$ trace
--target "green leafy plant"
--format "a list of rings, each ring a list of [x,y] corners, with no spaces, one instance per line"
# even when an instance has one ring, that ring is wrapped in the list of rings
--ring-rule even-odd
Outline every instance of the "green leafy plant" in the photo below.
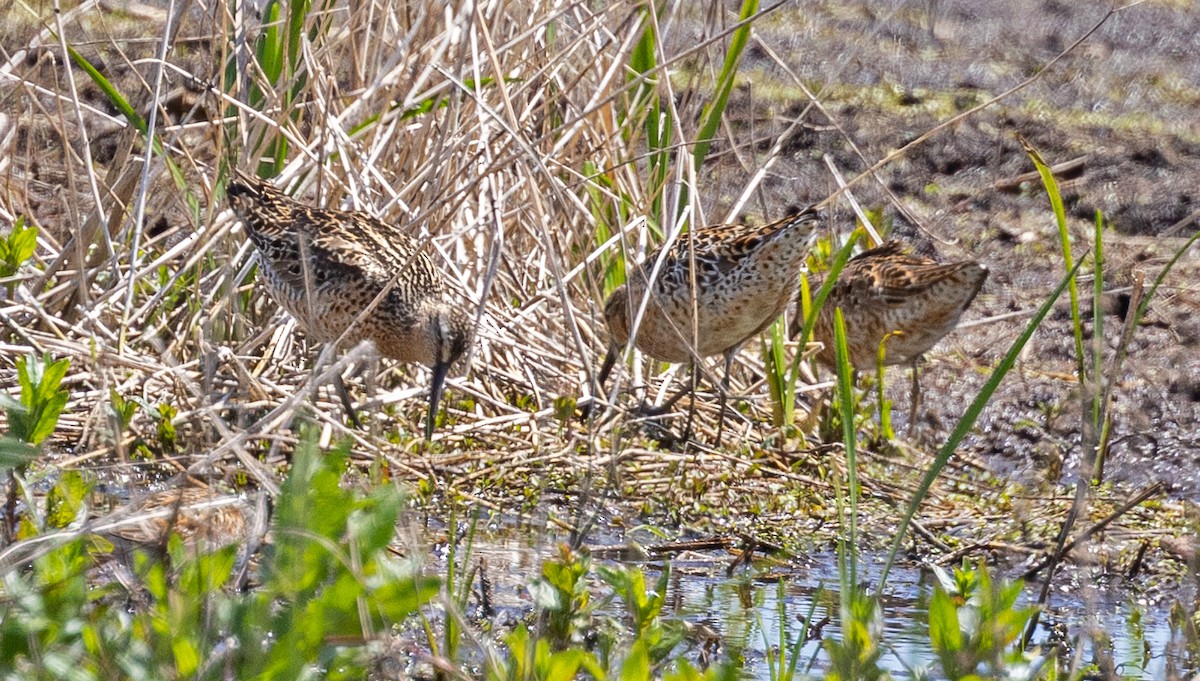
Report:
[[[504,639],[510,653],[506,659],[494,654],[489,660],[487,678],[491,681],[530,681],[548,679],[573,679],[583,670],[599,681],[606,678],[604,671],[592,653],[575,647],[555,651],[551,649],[550,641],[544,638],[533,638],[525,624],[520,624]]]
[[[509,653],[506,657],[493,650],[488,651],[488,678],[493,680],[540,679],[570,679],[583,672],[598,680],[617,677],[630,680],[654,678],[686,633],[682,622],[661,618],[670,570],[665,570],[651,591],[646,589],[645,576],[640,568],[600,566],[596,570],[602,581],[613,589],[613,594],[626,604],[627,626],[614,625],[607,617],[596,617],[596,609],[602,604],[591,599],[588,578],[591,574],[591,559],[562,545],[556,557],[543,563],[540,576],[528,586],[538,612],[536,636],[522,623],[504,639]],[[696,671],[680,660],[677,668],[691,679]]]
[[[7,435],[0,438],[0,470],[17,469],[22,468],[37,456],[37,449],[22,440]]]
[[[670,573],[669,566],[664,568],[652,591],[647,592],[644,573],[639,568],[626,566],[614,567],[602,566],[597,569],[600,577],[613,588],[616,594],[625,603],[635,634],[635,645],[628,659],[645,654],[649,665],[656,665],[666,659],[667,655],[683,640],[684,630],[678,622],[660,618],[665,600]]]
[[[174,454],[178,451],[178,442],[177,431],[174,424],[174,420],[178,412],[174,406],[164,403],[160,403],[154,415],[157,423],[156,428],[156,438],[161,455],[166,456]]]
[[[110,401],[108,405],[108,411],[113,421],[115,438],[120,438],[130,427],[133,417],[142,405],[137,399],[126,399],[115,389],[109,389]]]
[[[703,671],[699,670],[685,659],[681,658],[677,661],[673,670],[666,672],[663,676],[664,681],[736,681],[742,678],[737,667],[731,663],[727,662],[712,666]]]
[[[595,606],[592,602],[587,582],[591,567],[590,557],[573,551],[566,545],[560,545],[557,559],[544,561],[540,577],[532,580],[528,587],[536,607],[540,609],[543,635],[554,649],[564,649],[581,642],[590,625]]]
[[[69,367],[69,359],[53,360],[47,352],[41,359],[32,354],[16,360],[18,379],[21,389],[19,401],[7,395],[0,395],[0,403],[6,408],[9,426],[9,434],[20,441],[33,445],[38,445],[54,432],[60,415],[69,398],[68,392],[60,389],[60,385]]]
[[[825,640],[824,647],[830,658],[830,667],[825,678],[829,680],[847,681],[891,679],[891,675],[878,665],[884,650],[882,644],[883,627],[882,612],[878,599],[856,586],[851,586],[849,592],[842,596],[841,618],[842,636]]]
[[[951,576],[935,565],[934,572],[939,577],[929,604],[929,629],[931,642],[945,676],[950,679],[1000,678],[1005,670],[1025,669],[1024,678],[1034,678],[1047,661],[1045,657],[1024,654],[1019,648],[1019,638],[1036,609],[1016,607],[1024,585],[1019,581],[1000,583],[992,580],[985,565],[981,563],[977,569],[957,568]]]
[[[438,592],[439,580],[418,574],[411,563],[398,561],[388,550],[401,504],[399,492],[389,485],[364,496],[339,486],[348,448],[319,452],[314,430],[306,429],[275,508],[273,551],[267,552],[260,567],[261,585],[250,594],[234,590],[238,545],[199,556],[174,536],[169,543],[170,563],[139,553],[133,561],[141,593],[125,594],[116,581],[95,588],[87,575],[94,562],[86,537],[71,541],[37,558],[27,572],[12,568],[0,575],[7,598],[0,605],[0,665],[12,679],[161,679],[165,678],[226,679],[365,678],[371,661],[360,644],[412,615]],[[127,602],[143,604],[127,610]]]
[[[20,269],[36,252],[38,228],[34,225],[25,226],[25,216],[18,216],[11,230],[4,238],[0,239],[0,278],[6,278],[15,275]],[[10,299],[14,294],[16,286],[15,282],[7,282],[6,287]]]

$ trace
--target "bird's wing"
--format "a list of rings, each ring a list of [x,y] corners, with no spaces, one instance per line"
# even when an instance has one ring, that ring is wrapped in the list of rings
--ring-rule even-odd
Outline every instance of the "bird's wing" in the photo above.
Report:
[[[438,293],[445,287],[429,258],[421,252],[416,242],[393,227],[364,213],[321,211],[314,211],[312,216],[323,218],[305,226],[309,237],[308,258],[314,265],[314,271],[360,280],[374,287],[384,287],[394,278],[411,285],[425,293]]]
[[[921,258],[907,258],[902,260],[880,262],[874,273],[875,286],[883,300],[893,305],[901,305],[910,299],[927,295],[930,289],[958,276],[965,267],[974,266],[974,263],[963,263],[941,264]]]
[[[705,262],[709,267],[722,273],[728,272],[739,266],[746,258],[751,256],[761,248],[764,242],[783,236],[798,228],[805,229],[810,232],[812,228],[804,226],[817,220],[820,214],[811,206],[792,213],[783,218],[758,227],[734,224],[728,224],[707,227],[697,231],[696,237],[698,245],[697,260],[703,252]],[[702,243],[704,248],[698,246]]]

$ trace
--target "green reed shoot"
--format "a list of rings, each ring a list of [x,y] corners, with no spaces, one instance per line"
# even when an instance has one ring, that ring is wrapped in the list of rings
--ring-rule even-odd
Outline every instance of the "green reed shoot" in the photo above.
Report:
[[[909,525],[933,483],[947,464],[959,445],[971,429],[1003,379],[1015,364],[1020,353],[1063,292],[1068,286],[1086,258],[1080,258],[1033,316],[1019,337],[1015,340],[957,423],[945,442],[935,455],[934,459],[913,495],[898,526],[881,574],[877,593],[882,593],[891,567],[903,541]]]
[[[1089,420],[1085,421],[1083,440],[1084,445],[1091,444],[1094,452],[1092,476],[1096,483],[1102,482],[1105,456],[1104,448],[1109,422],[1104,396],[1106,379],[1103,359],[1104,337],[1104,312],[1102,303],[1104,254],[1103,247],[1103,229],[1104,223],[1102,214],[1097,209],[1094,222],[1093,243],[1093,289],[1092,293],[1093,327],[1091,348],[1092,356],[1090,381],[1084,385],[1090,407]],[[1116,380],[1115,376],[1106,380]]]
[[[805,321],[799,336],[795,339],[800,350],[791,361],[790,367],[783,361],[784,330],[772,328],[770,349],[766,350],[768,373],[768,383],[771,393],[776,426],[789,426],[794,424],[795,400],[795,388],[799,380],[800,366],[803,350],[811,336],[818,315],[833,287],[839,274],[851,257],[855,244],[863,233],[862,229],[856,229],[838,251],[816,296],[810,300],[807,278],[801,282],[800,311]]]
[[[595,224],[594,245],[600,247],[619,231],[621,225],[626,223],[632,212],[630,199],[621,192],[611,176],[592,161],[585,161],[583,168],[590,210]],[[624,282],[626,277],[624,260],[618,252],[610,251],[600,255],[600,270],[603,274],[601,294],[607,296]]]
[[[802,649],[809,640],[810,629],[818,603],[824,591],[819,588],[814,595],[804,616],[796,618],[801,622],[801,628],[789,643],[787,633],[792,626],[786,606],[785,580],[778,580],[776,584],[776,596],[775,628],[778,633],[778,641],[772,642],[766,636],[767,628],[759,624],[759,628],[763,633],[764,650],[773,651],[767,655],[768,677],[771,681],[788,681],[795,679]],[[815,657],[809,660],[806,673],[811,670],[812,665],[815,661]]]
[[[738,22],[746,22],[732,33],[728,50],[722,67],[717,77],[714,95],[701,114],[702,123],[693,148],[693,161],[696,168],[702,167],[713,140],[718,130],[738,73],[738,68],[745,48],[749,40],[753,23],[750,19],[758,12],[759,4],[757,0],[744,0],[739,13]]]
[[[890,440],[896,436],[891,424],[891,412],[892,402],[885,397],[885,384],[884,380],[886,353],[886,345],[889,340],[901,332],[893,331],[884,336],[879,345],[876,357],[876,387],[877,407],[879,415],[881,437]]]
[[[859,485],[857,471],[857,431],[855,424],[854,374],[849,362],[845,325],[841,307],[835,309],[834,338],[837,369],[837,387],[836,394],[842,417],[842,437],[847,475],[849,514],[848,520],[843,511],[844,506],[839,488],[837,495],[839,526],[846,529],[839,533],[838,551],[839,559],[839,572],[843,610],[850,605],[846,600],[857,584],[857,561]]]
[[[147,122],[136,110],[125,95],[79,52],[68,46],[68,55],[74,64],[86,73],[108,100],[135,129],[143,135],[148,135],[150,131]],[[167,154],[159,137],[154,135],[152,147],[154,154],[161,158],[171,175],[176,187],[191,194],[189,187],[178,164],[173,157]]]
[[[1075,260],[1072,254],[1069,229],[1066,221],[1065,210],[1060,191],[1053,173],[1037,151],[1022,137],[1021,141],[1027,153],[1035,165],[1044,185],[1051,204],[1059,237],[1059,243],[1066,271],[1072,271]],[[1082,323],[1079,305],[1079,294],[1076,280],[1072,277],[1069,281],[1068,289],[1072,318],[1072,327],[1076,352],[1077,372],[1082,386],[1086,379]]]
[[[672,108],[663,106],[657,78],[666,77],[665,72],[655,72],[659,65],[657,56],[659,41],[654,3],[647,3],[642,10],[642,34],[629,56],[630,73],[627,81],[636,84],[625,113],[625,119],[621,121],[627,144],[631,142],[634,126],[628,124],[641,120],[648,157],[646,194],[650,199],[648,218],[656,228],[669,222],[662,201],[671,162],[671,150],[675,126],[672,116]]]

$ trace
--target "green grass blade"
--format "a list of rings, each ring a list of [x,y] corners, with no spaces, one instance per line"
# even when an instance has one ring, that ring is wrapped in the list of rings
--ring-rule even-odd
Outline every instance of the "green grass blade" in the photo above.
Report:
[[[799,379],[800,364],[804,348],[810,338],[819,313],[830,293],[840,273],[851,257],[855,244],[863,233],[862,229],[856,229],[849,237],[846,242],[839,251],[807,313],[801,333],[796,339],[799,349],[792,361],[788,378],[788,392],[794,405],[795,386]],[[786,418],[791,418],[789,413]]]
[[[1065,270],[1074,271],[1074,260],[1071,250],[1069,229],[1066,222],[1065,209],[1057,183],[1052,171],[1039,154],[1027,141],[1021,138],[1021,142],[1038,171],[1049,197],[1057,226]],[[1077,374],[1082,385],[1086,380],[1082,323],[1079,305],[1079,297],[1076,279],[1072,277],[1068,285],[1077,365]]]
[[[710,104],[706,106],[701,116],[703,122],[699,130],[693,152],[694,165],[697,169],[702,166],[716,134],[733,88],[741,58],[750,36],[753,22],[747,21],[758,12],[759,4],[757,0],[744,0],[738,20],[745,23],[733,32],[723,66],[718,76],[714,96]]]
[[[642,118],[648,158],[646,196],[650,198],[649,217],[653,224],[661,225],[668,222],[663,210],[662,196],[670,168],[673,122],[670,118],[670,110],[662,107],[659,94],[657,77],[652,75],[657,69],[658,40],[653,3],[648,3],[644,9],[642,35],[630,53],[630,81],[641,81],[633,91],[630,107],[622,126],[628,135],[633,129],[628,123]]]
[[[1133,323],[1135,327],[1144,316],[1155,293],[1166,277],[1185,253],[1200,239],[1200,230],[1197,230],[1172,257],[1159,273],[1136,310],[1136,316]]]
[[[1010,348],[958,422],[945,443],[937,453],[933,462],[911,499],[897,530],[880,577],[877,593],[881,594],[895,557],[899,550],[911,521],[934,481],[948,462],[953,453],[972,427],[1003,379],[1015,364],[1020,353],[1063,292],[1074,279],[1077,271],[1086,258],[1081,258],[1068,273],[1042,305]]]
[[[1104,254],[1103,247],[1103,215],[1098,209],[1095,216],[1093,240],[1093,302],[1092,362],[1090,382],[1084,385],[1090,402],[1091,433],[1082,439],[1085,445],[1093,448],[1094,463],[1092,473],[1094,482],[1099,483],[1103,478],[1103,452],[1100,446],[1102,441],[1101,433],[1105,416],[1106,407],[1103,397],[1104,369],[1103,365],[1104,329],[1103,321],[1104,315],[1102,303]]]
[[[286,48],[287,62],[290,75],[295,73],[302,54],[302,34],[305,22],[311,7],[311,0],[293,0],[289,5],[288,28]],[[319,25],[315,25],[309,35],[314,39],[318,36]]]
[[[277,83],[282,72],[284,48],[283,39],[284,34],[280,29],[280,4],[277,0],[273,0],[265,8],[262,21],[264,29],[259,39],[256,54],[258,62],[268,82]]]
[[[146,122],[114,85],[103,76],[89,61],[68,45],[67,50],[70,58],[79,68],[85,72],[119,112],[143,135],[148,131]]]
[[[848,605],[847,596],[857,588],[857,523],[858,485],[856,451],[857,430],[855,424],[854,384],[853,369],[850,365],[844,318],[840,307],[835,310],[835,352],[837,367],[837,393],[842,416],[843,438],[848,480],[848,491],[849,509],[848,532],[840,532],[839,535],[846,537],[848,570],[848,574],[843,574],[840,589],[843,599],[843,605]]]
[[[885,383],[884,379],[885,373],[886,348],[887,342],[898,333],[893,331],[888,333],[879,344],[876,359],[876,394],[881,436],[888,440],[894,439],[895,435],[891,423],[891,404],[885,394]]]
[[[808,610],[802,621],[801,627],[796,637],[786,671],[783,678],[789,681],[796,678],[796,671],[803,647],[808,642],[812,624],[822,587],[819,584],[817,589],[813,594]]]
[[[144,118],[135,110],[126,97],[85,58],[68,45],[67,50],[71,61],[89,76],[93,82],[105,95],[108,100],[137,131],[143,135],[148,135],[148,125]],[[152,141],[153,152],[163,159],[177,188],[186,190],[188,196],[192,196],[181,170],[176,162],[167,155],[160,139],[156,135]]]

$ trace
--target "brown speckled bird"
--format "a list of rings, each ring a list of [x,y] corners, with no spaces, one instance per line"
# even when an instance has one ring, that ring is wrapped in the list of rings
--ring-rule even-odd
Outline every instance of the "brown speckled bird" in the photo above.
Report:
[[[364,212],[310,208],[283,194],[272,185],[239,172],[226,191],[233,209],[245,225],[260,256],[262,278],[273,297],[293,316],[311,339],[321,342],[333,342],[349,329],[346,339],[351,344],[370,339],[383,356],[405,362],[419,362],[432,368],[429,412],[425,429],[426,440],[431,440],[444,381],[450,366],[464,356],[473,336],[473,320],[446,299],[446,286],[439,271],[414,240]],[[339,388],[352,420],[356,419],[339,377]]]
[[[812,206],[765,226],[723,225],[698,229],[691,235],[681,235],[665,254],[661,248],[649,255],[643,263],[628,269],[627,282],[613,292],[605,304],[604,317],[610,332],[609,348],[599,377],[603,384],[622,350],[633,335],[636,348],[661,361],[693,363],[696,359],[718,354],[726,356],[721,395],[722,417],[731,364],[740,345],[763,331],[780,316],[794,294],[796,283],[809,247],[809,238],[819,214]],[[645,299],[645,306],[639,323],[634,326]],[[651,274],[657,266],[660,270],[651,284]],[[686,390],[668,402],[668,409]]]
[[[852,258],[842,270],[814,323],[813,337],[824,345],[817,358],[828,367],[836,366],[834,339],[835,309],[841,308],[845,325],[849,363],[857,370],[866,370],[876,366],[879,347],[886,336],[884,365],[911,364],[913,372],[913,389],[911,414],[915,416],[918,393],[916,361],[955,328],[961,316],[978,294],[989,273],[986,267],[974,261],[940,264],[931,259],[906,253],[903,243],[889,241]],[[791,334],[795,338],[805,321],[798,316],[792,323]]]
[[[167,489],[150,495],[136,502],[128,511],[128,518],[113,523],[103,533],[113,539],[118,539],[136,546],[165,546],[170,533],[178,534],[186,546],[199,551],[212,551],[231,544],[244,542],[249,538],[257,511],[252,504],[240,497],[219,494],[213,490],[193,487]]]

